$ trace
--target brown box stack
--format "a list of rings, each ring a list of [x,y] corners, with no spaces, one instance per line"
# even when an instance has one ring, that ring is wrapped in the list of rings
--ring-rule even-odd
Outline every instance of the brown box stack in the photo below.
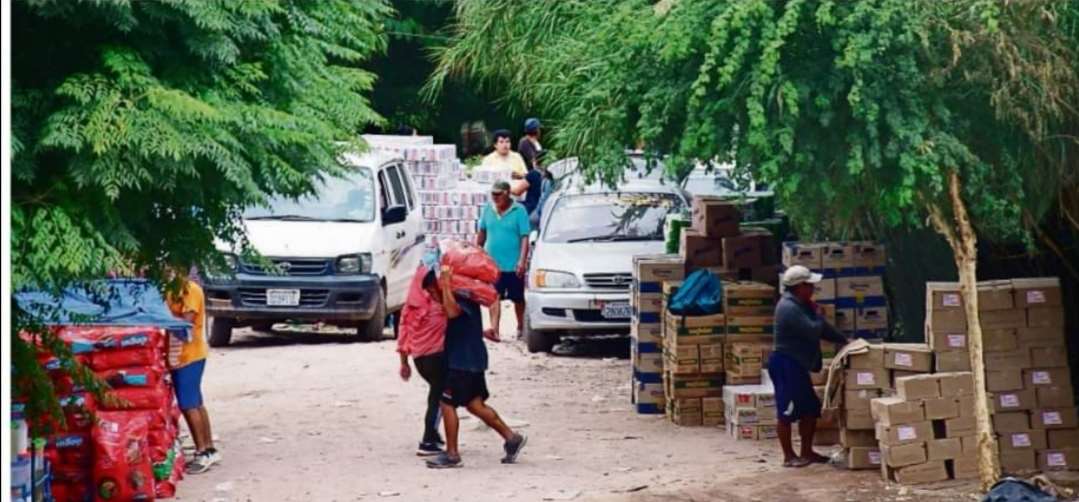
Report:
[[[667,416],[676,424],[686,426],[723,425],[722,405],[717,412],[715,404],[711,399],[722,399],[724,360],[723,336],[725,332],[726,317],[722,314],[703,316],[680,316],[672,314],[666,309],[666,303],[682,284],[679,280],[663,283],[664,306],[663,311],[663,340],[662,345],[664,390],[667,397],[666,410]]]
[[[774,286],[778,269],[778,246],[772,234],[767,230],[756,228],[740,228],[741,212],[736,202],[722,198],[696,196],[692,202],[692,226],[681,233],[680,253],[685,262],[687,275],[693,271],[703,268],[709,269],[726,280],[749,280],[765,282]]]
[[[875,424],[871,412],[871,401],[891,391],[888,371],[884,367],[884,349],[882,344],[870,345],[868,352],[849,356],[844,374],[844,388],[841,408],[839,410],[839,442],[846,452],[848,469],[879,469],[881,465],[881,452],[874,434]]]

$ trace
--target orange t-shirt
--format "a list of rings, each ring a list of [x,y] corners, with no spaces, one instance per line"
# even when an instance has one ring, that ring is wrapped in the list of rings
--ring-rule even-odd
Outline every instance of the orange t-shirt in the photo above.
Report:
[[[194,314],[193,328],[191,334],[191,340],[182,345],[179,357],[179,367],[204,359],[208,356],[209,350],[204,331],[205,319],[205,305],[203,289],[196,283],[191,281],[185,281],[182,293],[178,298],[170,293],[168,304],[173,315],[180,318],[184,318],[186,314]]]

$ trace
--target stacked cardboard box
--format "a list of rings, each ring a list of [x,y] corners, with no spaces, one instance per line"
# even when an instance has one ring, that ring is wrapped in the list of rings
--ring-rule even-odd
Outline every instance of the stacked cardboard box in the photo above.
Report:
[[[724,312],[726,316],[726,337],[724,338],[726,362],[726,384],[731,385],[761,384],[761,371],[765,364],[772,347],[774,332],[774,314],[776,298],[776,289],[768,284],[744,281],[724,283]]]
[[[753,280],[775,285],[778,262],[776,241],[770,231],[758,228],[740,229],[741,213],[737,203],[721,198],[697,196],[692,202],[691,227],[681,231],[679,249],[688,273],[703,268],[710,269],[727,280]]]
[[[724,351],[723,338],[726,327],[726,318],[724,314],[697,316],[681,316],[670,313],[666,308],[667,301],[681,285],[680,281],[664,282],[663,308],[664,316],[662,349],[664,390],[667,395],[667,414],[674,423],[686,426],[723,425],[722,407],[715,404],[722,397],[724,362]],[[683,410],[697,410],[688,412]]]
[[[634,257],[634,279],[631,289],[631,302],[633,309],[631,328],[632,401],[639,413],[661,414],[665,412],[667,400],[663,388],[663,355],[662,350],[663,328],[663,281],[678,281],[684,277],[684,266],[678,255],[641,255]]]
[[[888,334],[889,318],[883,280],[886,258],[884,245],[872,242],[826,242],[818,243],[784,242],[782,261],[784,268],[796,265],[801,265],[823,275],[824,279],[818,283],[815,298],[826,310],[827,316],[832,316],[832,324],[849,337],[872,339],[882,339]]]
[[[777,421],[774,391],[771,386],[763,385],[728,385],[723,390],[723,403],[727,419],[726,426],[729,435],[738,440],[762,440],[775,438]]]

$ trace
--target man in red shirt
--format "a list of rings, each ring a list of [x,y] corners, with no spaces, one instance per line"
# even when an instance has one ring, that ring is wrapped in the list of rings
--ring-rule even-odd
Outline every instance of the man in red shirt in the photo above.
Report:
[[[398,340],[398,351],[400,359],[399,374],[403,380],[408,381],[412,371],[408,361],[410,355],[419,374],[429,385],[423,437],[417,449],[417,455],[424,456],[436,455],[442,452],[444,443],[439,433],[440,413],[440,397],[445,386],[446,362],[443,351],[447,319],[444,309],[431,291],[436,287],[436,275],[421,264],[413,278],[405,305],[402,310]]]

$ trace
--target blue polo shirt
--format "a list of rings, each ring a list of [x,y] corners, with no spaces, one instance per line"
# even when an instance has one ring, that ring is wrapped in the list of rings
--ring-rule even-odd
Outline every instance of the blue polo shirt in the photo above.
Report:
[[[486,232],[485,250],[494,260],[502,272],[515,272],[520,255],[520,243],[522,238],[528,236],[530,231],[530,224],[527,210],[520,204],[515,202],[504,214],[500,215],[492,202],[486,205],[479,221],[479,229]]]

